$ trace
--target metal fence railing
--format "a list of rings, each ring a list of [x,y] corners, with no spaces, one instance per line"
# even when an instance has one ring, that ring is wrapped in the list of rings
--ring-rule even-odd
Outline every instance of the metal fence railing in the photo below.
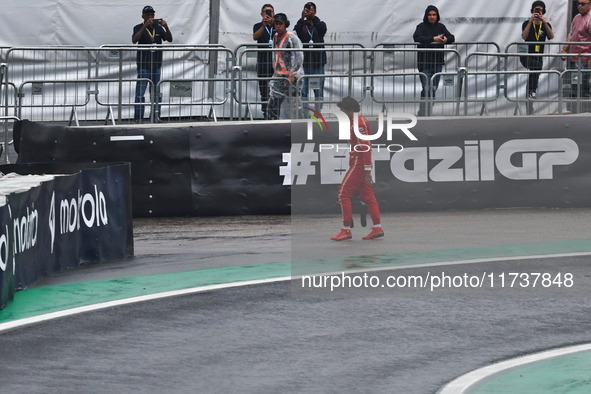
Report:
[[[220,44],[194,45],[139,46],[135,45],[119,46],[105,45],[100,48],[109,48],[109,55],[120,69],[122,64],[127,65],[127,75],[136,73],[136,63],[138,47],[143,51],[158,52],[162,54],[162,65],[160,79],[154,88],[156,97],[149,105],[154,109],[161,107],[160,117],[173,120],[192,119],[200,119],[206,113],[210,116],[216,117],[216,109],[224,118],[233,118],[232,107],[226,108],[226,114],[223,107],[230,98],[230,84],[234,53]],[[97,72],[105,67],[101,62],[97,67]],[[119,109],[118,113],[120,118],[123,111]],[[123,100],[119,98],[118,105]]]
[[[313,44],[309,43],[302,51],[309,54],[321,52],[325,52],[327,61],[324,70],[325,74],[307,75],[302,82],[300,89],[304,87],[303,81],[308,80],[309,91],[315,89],[319,83],[318,78],[324,78],[324,97],[320,99],[315,97],[314,93],[303,94],[302,100],[304,106],[310,106],[321,101],[329,103],[335,100],[330,98],[342,90],[342,86],[337,82],[335,75],[352,72],[359,67],[363,70],[367,66],[362,49],[363,45],[355,43],[333,43]],[[238,119],[242,119],[242,115],[247,118],[262,118],[261,107],[264,103],[259,93],[259,81],[269,79],[269,77],[262,77],[258,75],[257,70],[258,63],[257,58],[259,54],[264,53],[271,55],[275,51],[266,44],[243,44],[236,47],[235,51],[236,65],[237,70],[234,100],[238,105]],[[273,64],[267,64],[263,69],[272,69]],[[357,51],[348,51],[353,48]],[[323,46],[317,49],[316,46]]]
[[[78,124],[82,122],[100,122],[120,124],[133,121],[136,108],[144,107],[147,116],[144,122],[155,122],[158,118],[175,121],[195,120],[199,121],[262,119],[261,107],[266,103],[260,96],[259,81],[272,78],[257,76],[257,58],[259,54],[275,52],[267,44],[243,44],[231,50],[221,45],[169,45],[163,46],[111,45],[94,48],[78,46],[53,46],[0,48],[0,58],[5,64],[0,82],[0,103],[4,109],[4,115],[39,121],[56,121]],[[380,43],[369,49],[355,43],[325,43],[321,49],[309,45],[301,51],[308,53],[325,52],[327,61],[323,74],[303,75],[296,87],[301,90],[307,84],[311,90],[302,99],[304,107],[323,105],[332,106],[344,96],[350,95],[362,101],[364,114],[375,117],[381,112],[416,112],[424,105],[424,116],[508,115],[543,114],[591,111],[589,73],[586,62],[569,62],[579,55],[559,53],[565,42],[544,42],[544,53],[527,53],[531,43],[517,42],[507,45],[503,51],[495,42],[458,42],[441,49],[417,48],[417,43]],[[137,60],[138,52],[162,56],[160,79],[155,83],[137,74]],[[417,70],[417,55],[421,52],[444,52],[445,62],[439,72],[431,76]],[[145,102],[136,103],[136,84],[144,82],[147,86]],[[316,97],[312,92],[321,79],[324,85],[324,97]],[[542,67],[530,68],[530,59],[541,59]],[[421,98],[422,80],[427,81],[425,98]]]
[[[149,106],[150,120],[155,121],[155,109],[161,106],[162,112],[158,116],[183,118],[199,117],[216,106],[220,106],[228,100],[229,77],[233,56],[232,51],[220,46],[120,46],[95,48],[73,47],[34,47],[12,48],[7,53],[7,80],[16,86],[16,112],[19,117],[35,120],[58,121],[71,118],[74,111],[78,119],[89,120],[103,119],[112,112],[118,123],[133,120],[136,106]],[[154,85],[145,78],[138,78],[137,63],[137,53],[162,54],[162,64],[159,83],[155,86],[150,86],[146,93],[148,101],[136,103],[136,83],[143,82]]]
[[[542,52],[529,53],[528,49],[530,45],[537,45],[541,43],[526,42],[508,44],[504,53],[497,54],[481,52],[471,53],[466,56],[464,65],[468,88],[462,92],[465,109],[461,114],[482,115],[500,113],[499,108],[503,107],[506,115],[558,114],[587,112],[591,111],[591,104],[589,94],[589,75],[591,71],[587,71],[588,64],[579,60],[571,63],[569,59],[580,58],[579,54],[559,53],[566,42],[544,42]],[[487,60],[493,60],[499,64],[498,72],[485,72],[475,65]],[[571,44],[586,44],[584,43],[567,43]]]
[[[13,143],[9,139],[9,126],[8,121],[13,120],[11,121],[20,120],[17,117],[5,114],[4,116],[0,116],[0,120],[3,124],[3,129],[4,135],[3,142],[0,143],[0,155],[4,154],[3,159],[4,164],[8,164],[8,146]],[[4,82],[7,70],[7,67],[5,63],[0,63],[0,98],[6,97],[9,85]],[[4,87],[5,91],[2,90]]]
[[[395,112],[416,112],[417,105],[425,101],[429,104],[423,105],[426,109],[425,116],[431,115],[436,95],[440,101],[457,98],[457,89],[454,77],[461,64],[461,55],[456,49],[430,49],[418,48],[414,45],[408,44],[403,44],[399,46],[395,44],[383,44],[376,46],[375,51],[371,55],[371,82],[367,89],[371,91],[372,100],[382,106],[382,112],[388,111],[389,104]],[[442,54],[445,63],[441,65],[441,72],[437,73],[432,77],[417,69],[417,58],[419,53],[428,54],[434,56],[438,53]],[[421,80],[426,81],[425,98],[421,98],[422,85]],[[435,83],[440,77],[452,75],[452,79],[443,77],[443,84]]]

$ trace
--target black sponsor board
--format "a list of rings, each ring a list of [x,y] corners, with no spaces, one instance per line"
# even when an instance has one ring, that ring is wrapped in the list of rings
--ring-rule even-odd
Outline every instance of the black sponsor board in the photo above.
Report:
[[[411,140],[400,130],[393,130],[391,138],[387,138],[387,123],[384,119],[381,137],[373,142],[374,189],[380,208],[383,212],[524,207],[586,207],[590,205],[591,180],[591,138],[588,132],[588,116],[547,116],[535,118],[518,118],[438,119],[421,120],[410,130],[417,140]],[[341,211],[337,199],[338,187],[348,166],[348,151],[352,148],[338,138],[338,123],[329,121],[327,129],[321,130],[314,124],[311,140],[308,134],[309,128],[306,124],[294,125],[292,132],[291,163],[292,205],[294,213],[337,213]],[[373,134],[378,132],[378,121],[370,121]]]
[[[4,206],[0,207],[0,222],[2,225],[0,228],[0,309],[4,308],[8,302],[12,300],[14,296],[14,259],[12,258],[14,255],[11,242],[9,242],[10,238],[9,224],[10,222],[10,212],[8,206]]]
[[[19,164],[39,160],[86,162],[131,161],[134,216],[189,216],[306,213],[338,213],[340,209],[336,196],[339,184],[348,166],[346,140],[339,140],[338,123],[330,120],[322,130],[314,119],[293,122],[257,122],[218,124],[89,127],[79,128],[47,125],[25,121],[20,125]],[[588,207],[591,186],[588,174],[591,140],[588,134],[588,115],[534,117],[421,119],[409,130],[418,140],[412,141],[400,129],[394,128],[389,139],[387,117],[382,123],[382,136],[373,142],[375,193],[382,212],[523,207]],[[369,119],[373,134],[379,130],[379,120]],[[340,152],[330,152],[329,145],[340,146]],[[313,132],[310,140],[308,132],[311,127]]]
[[[0,166],[0,171],[6,174],[13,172],[21,175],[38,174],[59,174],[52,180],[43,182],[27,191],[9,194],[6,205],[0,208],[0,257],[0,310],[13,298],[15,290],[24,289],[40,278],[53,272],[75,267],[82,263],[133,256],[133,235],[131,209],[130,168],[128,163],[100,164],[74,164],[44,163],[40,164],[21,164]]]

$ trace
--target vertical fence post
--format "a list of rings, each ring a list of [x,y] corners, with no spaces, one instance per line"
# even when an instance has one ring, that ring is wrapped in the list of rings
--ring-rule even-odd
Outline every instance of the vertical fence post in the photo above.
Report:
[[[582,82],[582,75],[581,66],[582,68],[581,56],[579,56],[577,62],[577,104],[576,102],[577,110],[577,114],[581,113],[582,106],[581,105]]]
[[[8,164],[8,122],[9,121],[5,120],[4,125],[4,133],[5,137],[4,142],[4,164]],[[4,82],[5,73],[6,69],[6,64],[2,63],[0,66],[0,98],[2,93],[2,85]],[[5,112],[4,116],[8,116],[8,90],[6,84],[5,93]]]
[[[464,67],[458,67],[457,72],[457,83],[458,85],[456,95],[456,105],[455,116],[459,116],[460,114],[461,99],[463,86],[464,84],[464,79],[466,75],[466,68]]]
[[[352,76],[353,70],[353,51],[351,50],[349,50],[349,73],[348,80],[349,78],[348,89],[348,96],[351,96],[352,98],[352,88],[353,80]]]
[[[229,63],[227,59],[227,70],[230,70],[229,77],[230,75],[230,81],[229,88],[226,93],[229,97],[230,117],[230,121],[234,121],[234,105],[233,100],[235,83],[234,68],[237,64],[237,58],[233,52]]]
[[[221,0],[212,0],[210,3],[210,19],[209,40],[209,44],[219,44],[219,35]],[[215,81],[214,79],[217,73],[218,63],[218,53],[215,49],[209,48],[209,60],[208,64],[209,68],[208,78],[211,80],[208,83],[208,97],[212,103],[215,102]]]
[[[123,68],[123,49],[119,47],[119,80],[118,85],[119,83],[118,100],[118,123],[121,124],[122,120],[122,102],[123,98],[122,97],[123,93],[122,90]]]

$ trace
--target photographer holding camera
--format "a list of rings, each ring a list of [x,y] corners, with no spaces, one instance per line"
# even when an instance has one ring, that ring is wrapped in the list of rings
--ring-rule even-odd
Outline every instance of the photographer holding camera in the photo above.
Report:
[[[162,44],[162,40],[172,42],[173,38],[167,23],[164,19],[154,19],[155,11],[151,6],[145,6],[142,11],[142,16],[144,22],[135,26],[133,30],[132,41],[133,44]],[[137,52],[137,68],[138,78],[146,79],[150,79],[156,87],[160,79],[162,60],[162,51],[157,51],[143,50]],[[138,81],[136,84],[135,103],[145,103],[144,95],[148,85],[148,81]],[[134,120],[140,123],[143,118],[145,109],[144,105],[136,105],[134,111]],[[155,111],[154,121],[160,121],[160,105],[158,105]],[[162,101],[157,88],[155,94],[158,99],[158,103]]]
[[[551,25],[547,22],[544,16],[546,12],[546,7],[544,1],[534,1],[531,7],[531,16],[529,20],[524,22],[522,26],[522,37],[525,41],[532,42],[543,42],[547,39],[554,39],[554,34]],[[538,71],[543,69],[543,57],[528,57],[524,56],[519,58],[523,66],[529,70]],[[540,73],[530,73],[528,79],[527,92],[528,90],[528,98],[533,99],[537,99],[537,90]],[[536,44],[528,45],[528,53],[544,53],[544,45]],[[533,106],[530,100],[528,104],[528,114],[533,114]]]
[[[262,21],[253,25],[253,39],[259,44],[259,47],[264,47],[272,48],[273,44],[273,39],[276,33],[274,26],[274,7],[270,4],[266,4],[262,6],[261,13]],[[259,51],[257,54],[257,78],[268,78],[272,77],[274,72],[273,61],[273,56],[272,52]],[[263,118],[267,119],[267,108],[269,97],[269,79],[259,79],[258,81],[260,94],[262,102],[261,109],[263,113]]]
[[[305,48],[324,48],[324,45],[314,45],[320,43],[324,43],[324,38],[327,31],[326,23],[320,20],[316,15],[316,6],[314,2],[309,2],[304,5],[301,18],[298,21],[294,29]],[[303,66],[305,75],[323,75],[325,65],[327,61],[326,51],[306,51],[304,54],[304,62]],[[319,112],[322,107],[322,102],[324,94],[324,87],[325,77],[319,78],[317,86],[313,88],[315,97],[317,102],[314,109]],[[302,94],[302,97],[309,97],[309,92],[310,78],[304,78]]]

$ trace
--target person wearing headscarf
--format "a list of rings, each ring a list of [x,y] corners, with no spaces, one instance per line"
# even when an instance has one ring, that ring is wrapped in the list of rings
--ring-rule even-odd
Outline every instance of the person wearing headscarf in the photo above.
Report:
[[[450,44],[455,42],[455,38],[440,21],[440,17],[439,10],[434,5],[429,5],[425,11],[423,22],[418,25],[413,36],[413,40],[418,43],[417,48],[424,48],[433,49],[444,48],[444,44]],[[429,87],[431,92],[430,96],[435,97],[435,93],[438,87],[440,76],[436,75],[431,86],[431,80],[434,75],[441,72],[445,63],[444,53],[440,51],[417,51],[417,61],[418,71],[425,75],[420,77],[422,86],[420,108],[417,116],[425,116],[430,114],[427,111],[426,98]]]

